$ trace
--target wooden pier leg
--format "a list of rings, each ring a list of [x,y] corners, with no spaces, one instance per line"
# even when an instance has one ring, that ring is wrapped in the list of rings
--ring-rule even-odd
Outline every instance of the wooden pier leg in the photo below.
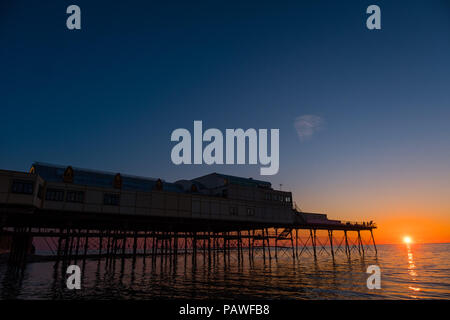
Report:
[[[267,240],[267,245],[268,251],[269,261],[271,261],[271,257],[270,242],[270,238],[268,230],[268,228],[266,228]]]
[[[330,243],[331,251],[333,262],[335,258],[334,255],[333,240],[333,230],[328,230],[329,239]]]
[[[156,263],[156,259],[158,247],[158,233],[154,232],[153,232],[152,249],[152,261],[154,265]]]
[[[171,250],[170,245],[171,245],[170,240],[170,232],[166,232],[166,239],[164,240],[166,244],[165,245],[165,253],[166,259],[170,258],[170,248]]]
[[[227,249],[228,257],[227,255],[228,261],[228,263],[230,263],[231,255],[231,243],[230,232],[227,232]]]
[[[166,242],[165,251],[166,259],[170,257],[171,253],[171,234],[172,233],[168,232],[166,234],[165,244]]]
[[[146,254],[147,248],[147,231],[145,231],[144,237],[143,241],[144,241],[143,249],[144,263],[145,261]]]
[[[136,257],[137,249],[137,245],[138,235],[137,231],[134,232],[133,247],[133,259],[137,258]]]
[[[8,263],[17,266],[21,267],[21,268],[25,266],[26,259],[28,251],[30,247],[30,238],[28,233],[26,233],[26,228],[14,228],[14,233],[12,237],[12,242],[9,254],[9,258]]]
[[[361,234],[360,235],[360,230],[358,230],[358,240],[360,249],[360,253],[361,255],[361,251],[363,256],[365,255],[364,248],[362,241]]]
[[[346,252],[349,259],[350,257],[351,256],[349,247],[348,243],[347,230],[344,230],[344,234],[346,247]]]
[[[57,263],[59,262],[61,257],[62,245],[62,229],[59,229],[58,248],[57,246]],[[56,265],[55,263],[55,268],[57,268],[57,264]]]
[[[240,244],[241,260],[243,263],[244,259],[244,242],[242,236],[243,238],[243,234],[240,230],[239,232],[239,236],[240,240],[239,239]]]
[[[73,245],[73,244],[75,236],[74,237],[73,232],[71,232],[70,239],[69,249],[69,253],[68,255],[71,262],[72,255]]]
[[[330,246],[332,258],[334,262],[334,255],[335,251],[334,253],[333,240],[333,230],[328,230],[328,234]]]
[[[255,230],[252,230],[252,260],[255,259]]]
[[[118,232],[116,231],[114,231],[112,237],[112,241],[111,256],[114,257],[115,257],[117,249]]]
[[[163,233],[160,233],[161,239],[159,239],[160,241],[159,250],[161,257],[165,254],[165,232],[161,232]]]
[[[160,272],[164,271],[163,270],[163,266],[165,261],[165,240],[164,238],[165,234],[163,231],[162,233],[160,233],[161,238],[159,240],[158,238],[159,246],[158,244],[159,249],[159,253],[160,257],[159,256],[160,266]]]
[[[251,251],[252,253],[251,244],[251,232],[252,231],[248,230],[248,248],[249,262],[250,265],[251,261]]]
[[[156,258],[157,242],[157,235],[155,231],[153,231],[152,234],[152,262],[153,264],[156,262]]]
[[[126,232],[118,231],[117,230],[114,244],[114,254],[115,256],[119,255],[120,249],[120,240],[122,239],[122,243],[125,245],[126,243],[126,241],[123,241],[124,240],[126,239]]]
[[[185,267],[186,267],[187,258],[188,246],[188,241],[187,234],[185,231],[184,236],[184,251]]]
[[[164,233],[162,232],[163,233],[159,233],[159,237],[157,239],[157,244],[158,254],[160,255],[160,259],[161,267],[162,268],[163,261],[164,255]]]
[[[217,243],[217,236],[216,232],[213,232],[213,250],[212,248],[213,252],[213,262],[215,265],[216,261],[216,257]]]
[[[155,261],[156,257],[157,244],[156,241],[157,233],[154,231],[152,231],[151,236],[151,252],[152,264]]]
[[[112,241],[111,234],[111,230],[108,230],[107,236],[106,247],[106,260],[108,260],[111,253],[111,245]]]
[[[275,259],[277,259],[278,245],[278,231],[277,233],[278,229],[276,227],[275,229]]]
[[[317,245],[317,238],[316,231],[318,230],[314,229],[313,231],[314,239],[314,252],[315,258],[316,260]]]
[[[357,231],[357,240],[356,240],[358,245],[357,246],[358,252],[361,257],[361,250],[359,240],[359,231]]]
[[[237,233],[237,248],[238,262],[242,261],[241,260],[241,234],[239,230]]]
[[[120,244],[120,240],[121,238],[123,242],[126,243],[127,236],[127,232],[125,231],[118,231],[118,236],[116,240],[116,251],[115,251],[117,255],[118,255],[120,251],[120,247],[119,246]]]
[[[235,236],[235,242],[237,253],[238,264],[240,261],[240,255],[239,240],[239,232],[237,232]]]
[[[88,252],[89,238],[89,230],[86,230],[85,243],[84,248],[84,252],[83,254],[85,260]]]
[[[224,232],[223,235],[223,253],[225,257],[226,253],[226,247],[227,249],[226,240],[226,234],[228,233]]]
[[[208,231],[208,260],[210,264],[211,258],[211,233],[212,232]]]
[[[103,235],[103,231],[100,231],[99,242],[99,247],[98,254],[100,258],[102,254]]]
[[[67,229],[66,232],[65,240],[64,257],[64,262],[65,264],[68,257],[69,248],[70,242],[70,229]]]
[[[169,232],[169,238],[167,239],[168,243],[168,255],[169,263],[170,267],[172,265],[173,255],[173,233],[171,232]]]
[[[197,248],[197,234],[195,231],[193,234],[193,251],[192,260],[194,265],[196,264]]]
[[[85,269],[86,261],[88,246],[88,236],[89,230],[86,229],[86,235],[84,240],[84,244],[82,262],[82,273],[84,274]]]
[[[243,251],[242,244],[243,246],[242,239],[242,234],[240,230],[238,232],[238,253],[240,257],[241,263],[243,259]]]
[[[178,232],[175,232],[174,237],[174,263],[177,263],[178,261],[178,247],[179,243]]]
[[[244,239],[246,238],[243,238],[243,232],[240,231],[240,243],[241,259],[243,263],[244,261],[244,244],[245,246]]]
[[[295,250],[293,238],[293,233],[292,229],[290,233],[291,237],[291,247],[292,251],[293,261],[295,261]]]
[[[164,254],[165,258],[165,262],[167,262],[167,260],[170,254],[170,243],[169,232],[166,232],[165,235],[165,240],[164,238],[165,246],[165,252]]]
[[[373,243],[373,245],[375,250],[376,256],[377,254],[377,249],[374,238],[372,229],[370,229],[371,236]]]
[[[165,232],[163,234],[162,245],[163,243],[163,251],[164,259],[166,259],[166,255],[168,254],[168,234],[169,233]]]
[[[251,242],[252,240],[251,244],[252,242],[251,251],[251,257],[253,261],[254,259],[254,251],[255,235],[255,230],[252,230],[252,237]]]
[[[206,257],[206,241],[205,237],[206,235],[203,231],[202,236],[202,246],[203,258],[203,262],[205,265]]]
[[[111,242],[110,255],[110,259],[112,259],[113,258],[115,254],[116,240],[117,235],[117,231],[113,230],[111,234]]]
[[[122,259],[126,258],[125,257],[126,251],[127,237],[126,233],[125,233],[122,238],[122,242],[121,251]]]
[[[310,233],[311,241],[313,248],[314,257],[315,261],[317,259],[316,250],[316,240],[315,238],[316,232],[315,228],[314,231],[311,229],[310,228]]]
[[[223,241],[223,257],[224,267],[226,264],[226,233],[224,232],[222,233]]]
[[[165,263],[167,262],[168,246],[167,238],[168,236],[167,232],[165,232],[163,233],[162,246],[163,244],[162,253],[162,257]]]
[[[296,256],[298,260],[298,229],[294,229],[296,230],[296,236],[295,234],[296,241],[296,245],[295,243],[296,249]]]
[[[262,229],[262,239],[263,249],[263,253],[264,263],[266,258],[265,251],[266,251],[265,248],[265,229]]]
[[[110,261],[111,263],[111,260],[114,254],[114,246],[115,236],[115,232],[116,231],[112,230],[110,236],[110,243],[111,241],[109,251],[108,258]]]
[[[107,241],[106,254],[107,258],[109,258],[111,247],[111,230],[108,230],[107,235]]]
[[[167,240],[168,242],[168,254],[170,259],[172,259],[173,255],[173,233],[171,232],[169,232],[169,236]]]
[[[80,238],[81,238],[79,234],[80,232],[79,228],[78,231],[76,232],[78,232],[76,245],[75,258],[75,262],[77,258],[78,257],[80,242]]]
[[[114,231],[112,241],[112,256],[114,259],[117,253],[118,247],[118,243],[119,231],[115,230],[117,231]]]

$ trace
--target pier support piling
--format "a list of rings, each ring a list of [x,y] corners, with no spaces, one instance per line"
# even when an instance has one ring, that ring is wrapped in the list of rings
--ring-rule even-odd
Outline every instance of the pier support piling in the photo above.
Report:
[[[334,256],[333,239],[333,230],[328,230],[328,233],[330,245],[331,253],[333,261],[334,261],[335,257]]]
[[[372,229],[370,230],[372,241],[373,241],[373,245],[375,250],[375,254],[377,255],[377,249],[374,238]]]

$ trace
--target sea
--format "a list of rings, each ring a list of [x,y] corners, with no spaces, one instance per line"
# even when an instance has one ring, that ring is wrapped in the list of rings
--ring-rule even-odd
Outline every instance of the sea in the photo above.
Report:
[[[90,259],[69,262],[79,266],[81,273],[81,290],[69,290],[66,283],[69,275],[65,273],[67,265],[51,261],[33,262],[26,264],[24,268],[11,267],[5,262],[0,263],[0,299],[50,300],[93,299],[97,300],[124,299],[142,300],[155,299],[340,299],[348,300],[361,299],[450,299],[450,244],[419,244],[377,245],[378,252],[367,250],[363,255],[353,251],[349,257],[343,252],[338,252],[333,259],[329,251],[321,249],[315,259],[311,249],[301,253],[300,259],[293,259],[291,248],[279,248],[276,260],[272,249],[272,259],[263,257],[261,252],[256,251],[252,260],[245,249],[240,260],[235,253],[224,258],[221,252],[211,255],[198,250],[196,256],[180,254],[173,258],[162,256],[154,258],[146,257],[106,259]],[[367,281],[371,274],[367,273],[368,267],[373,265],[378,266],[380,271],[380,288],[368,288]]]

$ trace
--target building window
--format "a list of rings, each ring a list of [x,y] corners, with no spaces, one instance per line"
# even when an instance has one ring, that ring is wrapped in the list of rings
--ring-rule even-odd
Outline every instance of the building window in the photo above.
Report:
[[[64,190],[54,189],[48,189],[47,188],[45,200],[56,201],[64,201]]]
[[[291,197],[290,196],[286,196],[285,198],[285,202],[286,202],[290,203],[291,201]]]
[[[238,214],[237,207],[230,207],[230,215],[233,216],[237,216]]]
[[[271,199],[271,194],[270,193],[266,193],[266,200],[270,201],[272,198]]]
[[[247,208],[247,216],[255,216],[255,208]]]
[[[67,191],[66,201],[68,202],[83,203],[84,199],[84,192],[80,191]]]
[[[224,198],[228,198],[228,190],[227,189],[223,189],[222,192],[222,197]]]
[[[12,191],[13,193],[28,194],[33,194],[33,182],[26,181],[22,181],[14,180],[12,186]]]
[[[120,204],[120,195],[118,194],[113,194],[105,193],[104,196],[104,204],[106,205],[110,205],[119,206]]]

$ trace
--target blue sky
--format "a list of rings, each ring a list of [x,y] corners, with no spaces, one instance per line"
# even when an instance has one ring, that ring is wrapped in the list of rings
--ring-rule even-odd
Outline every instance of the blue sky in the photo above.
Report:
[[[0,3],[0,169],[28,170],[33,160],[175,180],[192,177],[214,171],[259,178],[259,166],[174,166],[170,159],[170,133],[177,128],[193,129],[193,120],[203,120],[203,128],[280,128],[280,170],[278,175],[263,178],[294,192],[297,200],[310,209],[346,211],[339,203],[321,203],[321,197],[350,197],[363,186],[381,186],[400,181],[431,181],[447,192],[450,167],[450,3],[446,1],[129,1],[117,3],[106,1],[40,1],[35,3],[7,0]],[[297,117],[311,115],[322,119],[322,129],[305,140],[300,140],[294,124]],[[366,8],[372,4],[380,5],[382,14],[382,30],[370,31],[365,28]],[[66,7],[71,4],[80,5],[82,13],[82,30],[70,32],[66,27]]]

